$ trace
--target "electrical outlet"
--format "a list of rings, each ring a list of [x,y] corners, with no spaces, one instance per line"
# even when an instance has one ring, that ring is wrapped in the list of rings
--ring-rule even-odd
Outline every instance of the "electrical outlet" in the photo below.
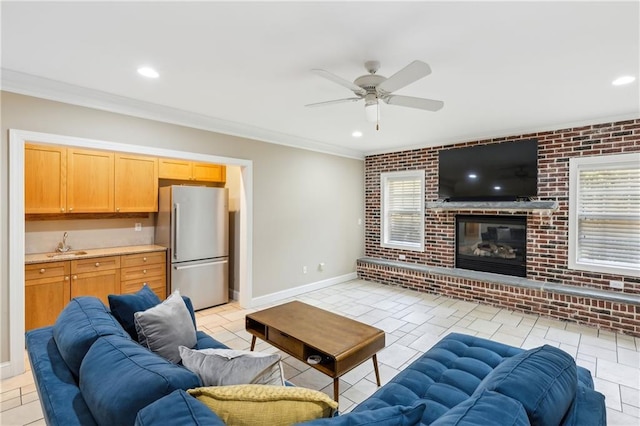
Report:
[[[611,288],[620,289],[624,289],[624,283],[623,281],[619,281],[611,280],[610,282],[610,286]]]
[[[306,274],[307,272],[307,266],[303,266],[302,270],[303,274]]]
[[[142,224],[140,223],[135,223],[134,230],[138,232],[142,230]]]

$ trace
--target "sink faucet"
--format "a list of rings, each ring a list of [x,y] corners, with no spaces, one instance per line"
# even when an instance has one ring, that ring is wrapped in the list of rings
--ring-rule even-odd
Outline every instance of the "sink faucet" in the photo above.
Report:
[[[56,250],[59,252],[64,253],[70,250],[72,248],[66,244],[66,240],[68,236],[68,232],[64,232],[62,242],[59,242]]]

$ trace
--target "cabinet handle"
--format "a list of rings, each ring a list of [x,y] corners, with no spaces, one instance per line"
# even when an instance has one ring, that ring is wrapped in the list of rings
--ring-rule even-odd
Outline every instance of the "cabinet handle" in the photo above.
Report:
[[[73,211],[73,207],[70,207],[69,210],[70,212]]]
[[[65,208],[63,206],[60,210],[61,212],[65,212]]]
[[[77,279],[77,275],[75,275],[72,277],[75,281]]]
[[[143,274],[146,274],[147,272],[146,268],[144,271],[143,269]]]
[[[118,206],[116,209],[116,212],[119,212],[120,210],[120,209]]]
[[[45,273],[46,269],[45,268],[41,268],[39,272],[42,274],[43,273]]]
[[[65,276],[65,281],[68,281],[69,280],[69,276]]]
[[[99,267],[100,265],[99,261],[98,263],[97,261],[95,264],[95,267]]]
[[[147,260],[147,259],[145,256],[143,259],[143,262],[146,262]]]

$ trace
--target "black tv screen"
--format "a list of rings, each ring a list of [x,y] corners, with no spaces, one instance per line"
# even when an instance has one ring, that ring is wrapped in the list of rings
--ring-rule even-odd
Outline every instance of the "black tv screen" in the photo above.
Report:
[[[537,139],[514,141],[461,148],[443,149],[439,152],[439,199],[453,201],[507,201],[530,198],[537,195]]]

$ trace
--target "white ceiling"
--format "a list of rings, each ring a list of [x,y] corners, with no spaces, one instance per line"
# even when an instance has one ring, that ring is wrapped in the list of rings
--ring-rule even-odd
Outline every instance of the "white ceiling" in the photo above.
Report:
[[[639,76],[640,50],[640,2],[612,2],[276,2],[2,2],[2,86],[5,90],[175,122],[248,137],[356,157],[371,153],[504,136],[582,124],[602,120],[640,117],[639,80],[627,86],[613,87],[610,81],[621,75]],[[446,106],[436,113],[382,104],[379,132],[364,119],[363,101],[306,109],[305,104],[353,96],[350,91],[310,72],[311,68],[322,68],[351,81],[365,73],[364,62],[373,59],[382,62],[378,73],[388,77],[415,59],[429,63],[433,74],[395,93],[444,100]],[[161,78],[149,81],[136,74],[136,67],[147,64],[157,68]],[[357,140],[350,135],[355,129],[365,134]]]

